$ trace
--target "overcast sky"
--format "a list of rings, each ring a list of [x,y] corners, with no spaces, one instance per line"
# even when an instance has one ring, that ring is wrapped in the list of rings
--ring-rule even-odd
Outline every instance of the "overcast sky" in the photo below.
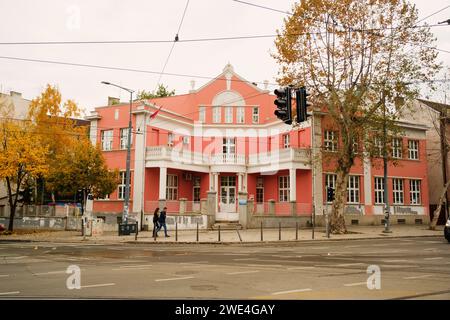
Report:
[[[0,42],[41,41],[149,40],[174,40],[187,0],[98,0],[94,1],[86,0],[1,0],[0,5]],[[96,69],[0,59],[0,91],[7,92],[11,90],[21,92],[25,98],[31,99],[38,95],[48,83],[59,86],[64,99],[74,99],[84,108],[91,111],[95,106],[106,105],[107,96],[116,96],[124,100],[130,99],[128,93],[99,83],[104,80],[137,90],[154,90],[159,76],[154,74]],[[221,72],[226,63],[230,62],[239,74],[250,81],[261,82],[267,80],[274,84],[278,69],[275,61],[269,54],[274,51],[273,38],[221,41],[176,43],[164,72],[191,75],[213,77]],[[168,43],[133,44],[29,45],[0,45],[0,56],[48,60],[136,69],[161,72],[172,45]],[[231,0],[190,0],[179,35],[180,40],[185,39],[275,34],[282,26],[285,14],[242,4]],[[186,93],[190,88],[190,80],[196,80],[196,89],[208,79],[163,75],[161,81],[179,94]],[[449,5],[450,0],[413,0],[419,10],[419,17],[425,17]],[[437,47],[450,51],[450,27],[433,28]],[[292,7],[294,0],[247,0],[253,3],[286,11]],[[433,24],[450,18],[450,7],[425,21]],[[440,53],[439,58],[446,66],[450,66],[450,53]]]

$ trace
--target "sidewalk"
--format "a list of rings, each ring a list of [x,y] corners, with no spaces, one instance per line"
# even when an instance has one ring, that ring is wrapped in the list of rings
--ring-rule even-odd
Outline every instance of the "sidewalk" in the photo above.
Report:
[[[286,228],[281,230],[281,242],[279,239],[279,229],[263,229],[263,243],[273,243],[303,241],[323,241],[392,238],[425,237],[439,236],[443,238],[443,226],[438,226],[436,231],[428,230],[428,226],[424,225],[416,226],[395,225],[391,227],[392,233],[384,234],[382,226],[347,226],[350,233],[342,235],[330,235],[330,240],[326,236],[324,228],[316,228],[314,234],[314,239],[312,239],[312,229],[298,229],[298,240],[296,240],[296,232],[295,228]],[[110,243],[114,244],[125,243],[153,244],[168,243],[197,243],[197,235],[196,230],[178,231],[178,235],[176,240],[175,231],[169,230],[170,237],[164,237],[164,233],[161,231],[158,238],[154,239],[151,232],[139,232],[137,239],[135,241],[135,235],[125,236],[119,237],[116,232],[105,232],[102,236],[86,237],[84,240],[80,232],[68,231],[63,231],[45,232],[26,234],[0,235],[0,242],[7,241],[48,242],[71,243]],[[222,230],[220,233],[220,242],[217,240],[219,235],[217,230],[200,230],[198,236],[198,243],[228,244],[235,243],[261,243],[261,229],[249,229],[247,230]]]

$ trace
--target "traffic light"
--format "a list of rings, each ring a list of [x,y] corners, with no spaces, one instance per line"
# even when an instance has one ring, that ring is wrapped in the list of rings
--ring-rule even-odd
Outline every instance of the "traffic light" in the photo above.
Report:
[[[334,201],[334,189],[332,187],[328,187],[327,190],[327,202],[331,202]]]
[[[277,106],[277,110],[273,113],[277,116],[277,118],[281,120],[285,123],[289,125],[292,124],[292,118],[291,95],[291,89],[288,87],[284,87],[286,88],[275,89],[274,92],[277,97],[277,99],[273,103]]]
[[[307,108],[310,104],[307,102],[307,98],[308,94],[305,87],[302,87],[296,90],[296,98],[297,118],[297,123],[301,123],[307,120],[308,116],[307,112]]]

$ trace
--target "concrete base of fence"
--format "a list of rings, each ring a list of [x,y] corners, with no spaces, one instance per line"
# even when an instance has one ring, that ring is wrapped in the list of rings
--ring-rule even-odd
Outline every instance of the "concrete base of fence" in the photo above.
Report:
[[[14,220],[14,229],[31,229],[42,230],[77,231],[81,231],[81,219],[74,217],[15,217]],[[9,218],[4,217],[0,217],[0,224],[9,225]]]

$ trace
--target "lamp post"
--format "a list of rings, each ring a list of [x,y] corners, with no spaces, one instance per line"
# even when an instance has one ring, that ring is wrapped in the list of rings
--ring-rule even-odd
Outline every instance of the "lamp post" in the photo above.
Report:
[[[129,201],[130,195],[130,157],[132,126],[132,99],[134,91],[130,89],[108,82],[102,80],[101,84],[110,85],[124,90],[130,93],[129,121],[128,127],[127,146],[126,168],[126,172],[125,193],[122,220],[125,224],[128,224]]]
[[[383,166],[384,176],[383,183],[384,193],[384,197],[385,207],[384,205],[385,213],[385,228],[382,233],[391,233],[390,226],[390,208],[388,198],[387,169],[388,171],[387,164],[387,139],[386,116],[386,103],[384,93],[383,96]]]

